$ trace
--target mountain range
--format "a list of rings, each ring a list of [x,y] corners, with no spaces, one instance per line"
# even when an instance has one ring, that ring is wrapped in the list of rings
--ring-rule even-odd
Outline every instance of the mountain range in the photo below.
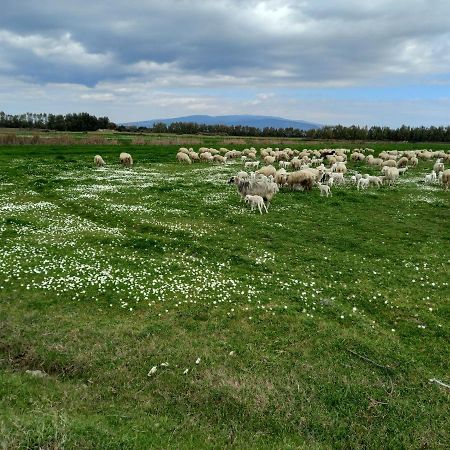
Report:
[[[292,120],[279,117],[255,115],[226,115],[220,116],[198,115],[187,116],[171,118],[146,120],[142,121],[123,123],[122,125],[128,126],[145,127],[151,127],[156,123],[162,123],[169,125],[174,122],[185,122],[210,125],[247,126],[262,129],[266,127],[277,128],[292,128],[305,130],[321,128],[322,125],[299,120]]]

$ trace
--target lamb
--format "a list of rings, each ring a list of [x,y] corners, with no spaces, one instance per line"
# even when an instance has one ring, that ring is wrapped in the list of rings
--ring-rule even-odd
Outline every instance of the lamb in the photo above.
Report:
[[[425,178],[425,183],[430,184],[436,182],[437,177],[436,172],[432,171],[431,173],[426,175]]]
[[[133,164],[133,160],[130,154],[128,153],[122,152],[121,154],[120,152],[119,159],[121,164],[127,167],[131,167]]]
[[[399,170],[399,175],[404,175],[408,169],[408,167],[405,167],[397,169]]]
[[[326,185],[324,184],[319,183],[317,184],[320,190],[320,196],[326,195],[326,197],[331,196],[332,196],[331,190],[329,185]]]
[[[381,187],[382,183],[382,178],[381,178],[377,176],[372,176],[368,175],[364,178],[367,178],[369,181],[369,185],[372,185],[377,187]]]
[[[101,156],[100,155],[96,155],[94,158],[94,163],[96,166],[97,167],[101,167],[105,166],[105,162]]]
[[[440,173],[442,173],[441,181],[445,190],[449,190],[448,189],[450,185],[450,169],[447,169]]]
[[[253,168],[258,169],[260,162],[261,161],[246,161],[244,165],[245,168]]]
[[[229,180],[229,184],[234,183],[237,187],[238,192],[244,200],[246,195],[260,195],[265,201],[266,199],[268,206],[271,201],[274,195],[280,191],[277,184],[272,181],[267,177],[261,175],[257,177],[251,177],[250,179],[240,178],[236,177]]]
[[[335,183],[338,184],[345,184],[344,174],[342,173],[330,173],[330,178],[332,178]]]
[[[253,211],[255,207],[259,207],[258,208],[261,215],[262,213],[263,208],[268,214],[268,210],[264,202],[264,198],[259,195],[250,195],[248,193],[245,197],[245,202],[250,204],[251,208],[251,211]]]
[[[182,152],[178,152],[176,156],[176,157],[179,162],[184,162],[188,164],[191,164],[192,162],[190,158],[186,153]]]
[[[285,169],[290,167],[291,165],[291,163],[286,161],[280,161],[279,163],[279,167]]]
[[[358,181],[357,185],[357,189],[358,191],[361,189],[367,189],[367,187],[369,187],[370,182],[368,178],[360,178]]]

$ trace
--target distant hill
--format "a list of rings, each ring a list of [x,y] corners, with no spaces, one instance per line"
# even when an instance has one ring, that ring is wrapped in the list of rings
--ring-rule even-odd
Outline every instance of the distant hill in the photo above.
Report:
[[[321,128],[323,125],[297,120],[293,120],[270,116],[248,115],[228,115],[220,116],[198,115],[186,116],[173,118],[159,119],[155,119],[135,122],[123,123],[126,126],[147,127],[151,127],[156,123],[162,123],[169,125],[174,122],[185,122],[212,125],[220,125],[235,126],[237,125],[255,127],[261,129],[266,127],[279,128],[292,128],[305,130]]]

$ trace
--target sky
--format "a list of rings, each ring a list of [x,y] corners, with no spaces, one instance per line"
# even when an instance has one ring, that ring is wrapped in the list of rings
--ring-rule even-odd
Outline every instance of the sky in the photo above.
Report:
[[[0,0],[0,109],[8,113],[39,112],[65,113],[85,111],[98,116],[109,116],[115,123],[198,114],[252,114],[276,116],[324,124],[410,126],[450,125],[450,0],[350,0],[342,1],[320,0],[120,0]]]

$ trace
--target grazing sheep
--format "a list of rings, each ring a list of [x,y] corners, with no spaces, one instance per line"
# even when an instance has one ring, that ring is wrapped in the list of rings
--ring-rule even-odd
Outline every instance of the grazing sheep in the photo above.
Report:
[[[276,157],[270,156],[265,156],[263,160],[266,165],[270,165],[274,163],[276,159],[274,158]]]
[[[317,184],[320,190],[320,196],[322,196],[326,195],[326,197],[331,196],[332,196],[331,190],[329,185],[321,184],[320,182]]]
[[[271,166],[273,165],[267,165],[269,166],[265,166],[258,170],[257,173],[261,174],[267,176],[265,177],[271,176],[275,177],[276,171],[275,167]]]
[[[245,197],[245,202],[250,204],[251,208],[252,212],[257,206],[261,215],[262,213],[263,208],[268,214],[268,210],[264,202],[264,198],[259,195],[251,195],[247,194]]]
[[[395,160],[391,159],[387,160],[382,163],[382,166],[387,167],[397,167],[397,162]]]
[[[179,152],[185,153],[185,154],[189,155],[190,150],[186,149],[188,148],[180,147],[179,150]]]
[[[384,166],[382,172],[384,173],[385,177],[385,181],[390,185],[392,185],[397,179],[399,175],[399,171],[396,167],[392,167]]]
[[[187,153],[182,152],[178,152],[176,156],[177,160],[180,162],[184,162],[190,164],[193,162],[191,160]]]
[[[132,156],[128,153],[122,152],[121,154],[120,152],[119,159],[121,164],[127,167],[131,167],[133,165],[133,161]]]
[[[227,160],[227,158],[218,154],[217,154],[213,156],[213,161],[221,164],[225,164]]]
[[[414,156],[409,160],[411,161],[409,161],[412,167],[413,167],[417,166],[418,162],[418,158]]]
[[[450,185],[450,169],[447,169],[440,173],[442,173],[441,181],[445,190],[449,190],[448,189]]]
[[[407,166],[408,162],[408,158],[406,157],[401,157],[397,162],[397,168],[403,168]]]
[[[211,153],[209,152],[201,152],[199,156],[200,159],[206,161],[212,161],[213,159],[213,157]]]
[[[399,175],[403,175],[407,172],[408,168],[409,167],[405,167],[397,169],[399,170]]]
[[[189,156],[192,161],[192,162],[199,161],[199,157],[198,153],[194,152],[195,151],[190,151],[188,156]]]
[[[307,170],[302,170],[294,172],[289,173],[287,176],[287,185],[292,189],[297,189],[306,191],[310,191],[315,181],[314,175],[310,171],[306,169]]]
[[[383,162],[383,159],[379,158],[374,158],[373,155],[368,155],[366,158],[366,160],[367,164],[377,166],[382,166]]]
[[[97,167],[101,167],[105,166],[105,162],[101,156],[100,155],[96,155],[94,158],[94,163],[96,166]]]

